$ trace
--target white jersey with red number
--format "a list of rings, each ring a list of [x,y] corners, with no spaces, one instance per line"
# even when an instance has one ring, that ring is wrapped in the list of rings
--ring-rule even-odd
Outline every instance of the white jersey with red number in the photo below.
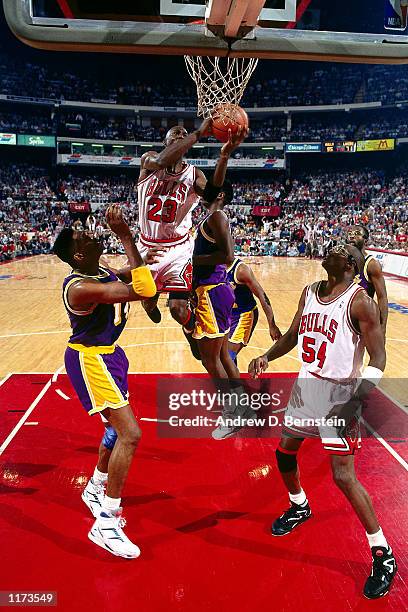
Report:
[[[338,380],[345,380],[360,377],[363,363],[364,345],[361,336],[353,326],[350,314],[352,301],[359,292],[365,290],[354,282],[342,293],[338,297],[327,302],[321,301],[318,296],[320,282],[307,287],[304,307],[301,318],[298,335],[298,357],[302,364],[302,369],[319,377]]]
[[[141,240],[146,243],[176,244],[186,241],[192,226],[192,212],[198,203],[199,197],[194,189],[196,174],[196,167],[187,163],[180,173],[174,174],[162,169],[154,172],[138,183],[139,224],[141,229]]]

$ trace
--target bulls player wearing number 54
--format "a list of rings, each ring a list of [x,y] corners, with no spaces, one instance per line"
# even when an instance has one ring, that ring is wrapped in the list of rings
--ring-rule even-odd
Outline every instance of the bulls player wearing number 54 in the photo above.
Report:
[[[364,265],[364,258],[356,246],[339,244],[331,249],[322,264],[328,275],[328,279],[308,286],[303,291],[296,314],[289,329],[267,353],[253,360],[248,370],[254,379],[267,369],[268,363],[288,353],[297,345],[301,369],[293,388],[285,414],[281,440],[276,451],[278,469],[289,493],[290,507],[272,525],[272,534],[276,536],[287,535],[311,516],[311,510],[305,493],[300,484],[297,455],[304,438],[313,434],[320,436],[325,449],[329,452],[334,481],[350,503],[366,532],[373,558],[372,571],[365,584],[364,595],[372,600],[387,594],[397,570],[395,559],[378,522],[370,497],[356,477],[354,465],[354,451],[361,446],[356,414],[361,401],[381,380],[386,361],[384,338],[381,328],[379,310],[376,304],[354,280]],[[346,426],[335,427],[326,421],[333,417],[344,418]],[[368,366],[363,370],[363,357],[365,348],[370,358]],[[315,423],[314,431],[309,430],[310,422]]]
[[[151,150],[141,157],[141,170],[138,183],[139,224],[141,229],[138,248],[143,258],[150,248],[156,251],[156,261],[150,267],[158,292],[154,298],[144,301],[143,305],[151,320],[156,323],[160,323],[161,317],[157,304],[159,293],[168,293],[170,313],[175,320],[183,326],[184,332],[191,345],[194,325],[194,316],[189,306],[189,299],[192,286],[192,255],[194,244],[192,233],[192,212],[197,205],[201,196],[207,202],[213,202],[220,192],[225,178],[226,163],[232,150],[237,147],[247,134],[247,130],[234,134],[223,147],[212,180],[207,180],[203,172],[182,159],[186,152],[202,137],[210,133],[212,120],[207,118],[197,130],[189,135],[183,126],[172,127],[167,133],[164,141],[165,147],[160,153]]]

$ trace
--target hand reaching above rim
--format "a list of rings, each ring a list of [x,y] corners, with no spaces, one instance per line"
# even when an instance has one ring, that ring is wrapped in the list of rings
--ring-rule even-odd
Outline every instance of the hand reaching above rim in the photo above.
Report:
[[[249,134],[249,128],[240,126],[236,132],[232,133],[232,131],[228,129],[228,134],[229,138],[227,142],[223,146],[221,149],[221,155],[225,155],[229,156],[233,150],[237,148]]]

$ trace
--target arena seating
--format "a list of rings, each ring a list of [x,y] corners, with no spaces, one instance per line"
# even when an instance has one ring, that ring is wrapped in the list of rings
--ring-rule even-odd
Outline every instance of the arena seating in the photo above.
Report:
[[[229,212],[237,251],[243,255],[307,256],[314,257],[323,256],[332,241],[344,238],[346,228],[353,223],[364,223],[370,231],[370,244],[375,247],[404,251],[407,247],[408,221],[407,205],[408,197],[408,179],[403,171],[391,178],[387,178],[380,172],[368,170],[357,172],[347,171],[304,175],[285,182],[239,182],[234,185],[235,201]],[[68,211],[68,201],[90,202],[95,210],[97,230],[104,238],[105,252],[118,252],[121,246],[107,229],[104,220],[104,211],[109,203],[118,202],[123,205],[132,230],[138,232],[137,196],[134,187],[134,179],[126,176],[113,176],[109,177],[74,175],[60,177],[54,186],[46,169],[22,164],[8,164],[0,169],[0,262],[20,256],[48,253],[56,233],[71,222]],[[275,219],[251,216],[252,207],[257,205],[267,206],[276,205],[281,208],[281,216]],[[199,207],[194,214],[194,221],[198,221],[203,212]]]

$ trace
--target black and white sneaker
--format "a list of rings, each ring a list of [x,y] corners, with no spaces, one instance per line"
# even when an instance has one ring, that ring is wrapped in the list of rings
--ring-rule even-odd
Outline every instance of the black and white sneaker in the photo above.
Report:
[[[391,549],[390,547],[387,548],[379,546],[371,548],[373,558],[372,571],[365,584],[363,593],[366,598],[371,599],[379,598],[387,594],[391,586],[394,577],[397,572],[397,565]]]
[[[272,535],[281,536],[289,534],[293,530],[312,516],[310,507],[307,501],[300,505],[291,502],[291,507],[286,511],[277,519],[276,519],[271,528]]]

